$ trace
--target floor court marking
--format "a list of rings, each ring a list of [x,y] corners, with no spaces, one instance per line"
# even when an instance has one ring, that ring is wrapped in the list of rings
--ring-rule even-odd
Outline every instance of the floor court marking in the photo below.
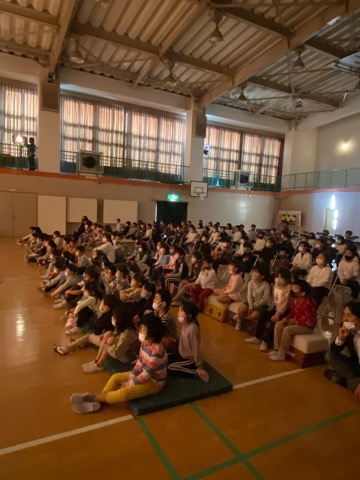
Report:
[[[126,415],[121,417],[106,421],[83,427],[77,429],[46,437],[35,440],[12,446],[0,449],[0,456],[26,449],[49,443],[74,436],[84,433],[92,431],[109,426],[110,426],[130,420],[134,420],[133,419],[132,415]]]
[[[41,445],[66,438],[109,426],[133,419],[133,415],[127,415],[111,420],[97,423],[92,425],[69,431],[35,440],[12,446],[0,449],[0,456]],[[235,390],[270,380],[297,373],[304,371],[303,369],[298,369],[296,370],[288,371],[254,380],[238,384],[232,387]]]
[[[260,383],[279,378],[298,373],[303,372],[306,370],[304,369],[296,369],[294,370],[286,371],[281,373],[268,376],[246,382],[241,383],[233,386],[233,390],[235,390],[243,388],[254,385]]]
[[[143,418],[140,416],[137,417],[139,425],[155,451],[159,458],[162,463],[170,475],[172,479],[176,480],[180,480],[181,476],[177,473],[175,469],[169,460],[151,432],[149,428],[146,424]]]

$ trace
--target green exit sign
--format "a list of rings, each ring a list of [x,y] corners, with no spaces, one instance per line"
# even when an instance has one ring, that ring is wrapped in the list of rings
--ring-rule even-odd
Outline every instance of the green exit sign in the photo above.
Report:
[[[175,202],[179,200],[179,195],[174,193],[172,193],[167,195],[168,200],[172,202]]]

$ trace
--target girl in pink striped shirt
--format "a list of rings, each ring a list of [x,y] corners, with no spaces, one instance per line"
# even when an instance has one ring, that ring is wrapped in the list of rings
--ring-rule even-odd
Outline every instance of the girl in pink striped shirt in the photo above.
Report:
[[[165,330],[160,318],[156,317],[152,313],[143,316],[141,320],[139,335],[141,346],[138,359],[132,371],[131,372],[119,373],[112,375],[102,392],[98,394],[86,393],[75,393],[70,397],[70,401],[73,405],[73,410],[77,413],[89,413],[97,411],[101,408],[101,404],[105,403],[109,404],[127,401],[158,393],[164,386],[167,375],[167,356],[164,346],[160,343]]]

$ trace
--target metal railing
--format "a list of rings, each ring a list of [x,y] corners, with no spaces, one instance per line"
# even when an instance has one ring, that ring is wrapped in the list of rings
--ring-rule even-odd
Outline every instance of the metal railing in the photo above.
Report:
[[[353,168],[326,170],[314,172],[308,172],[279,176],[258,175],[250,173],[247,181],[240,182],[239,178],[235,171],[203,169],[203,181],[208,183],[209,187],[214,187],[231,189],[276,192],[292,190],[309,190],[360,187],[360,167]],[[121,159],[102,155],[100,162],[104,169],[103,176],[110,177],[178,184],[184,183],[188,176],[189,167],[170,163],[149,162],[145,160]],[[29,153],[26,146],[0,143],[0,168],[12,168],[20,170],[29,170]],[[78,152],[61,151],[60,168],[61,173],[77,174],[77,166]],[[35,169],[38,170],[38,161],[35,156]]]
[[[155,181],[165,183],[173,183],[178,184],[184,182],[186,166],[166,163],[151,162],[144,160],[121,159],[107,156],[101,156],[100,164],[104,167],[103,176],[148,181]],[[77,162],[78,152],[61,151],[60,172],[77,174]]]
[[[203,169],[203,181],[208,183],[209,187],[229,188],[239,190],[267,191],[271,191],[275,192],[280,191],[281,181],[281,177],[277,176],[264,175],[260,175],[249,173],[246,180],[242,182],[240,176],[236,174],[236,170],[230,172],[223,170],[222,171],[209,169]]]
[[[286,175],[281,177],[281,190],[314,189],[348,188],[349,187],[360,186],[360,167],[344,169],[325,170],[314,172],[309,172]]]
[[[30,170],[29,159],[29,154],[27,146],[23,146],[12,144],[8,144],[0,143],[0,168],[12,168],[20,170]],[[38,163],[36,155],[32,169],[38,170]]]

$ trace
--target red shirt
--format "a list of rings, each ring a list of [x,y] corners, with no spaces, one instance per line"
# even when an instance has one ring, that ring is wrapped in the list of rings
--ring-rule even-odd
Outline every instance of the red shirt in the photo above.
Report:
[[[300,297],[292,300],[290,307],[290,311],[286,318],[296,320],[297,325],[306,327],[314,329],[317,323],[317,306],[315,300],[309,297]]]

